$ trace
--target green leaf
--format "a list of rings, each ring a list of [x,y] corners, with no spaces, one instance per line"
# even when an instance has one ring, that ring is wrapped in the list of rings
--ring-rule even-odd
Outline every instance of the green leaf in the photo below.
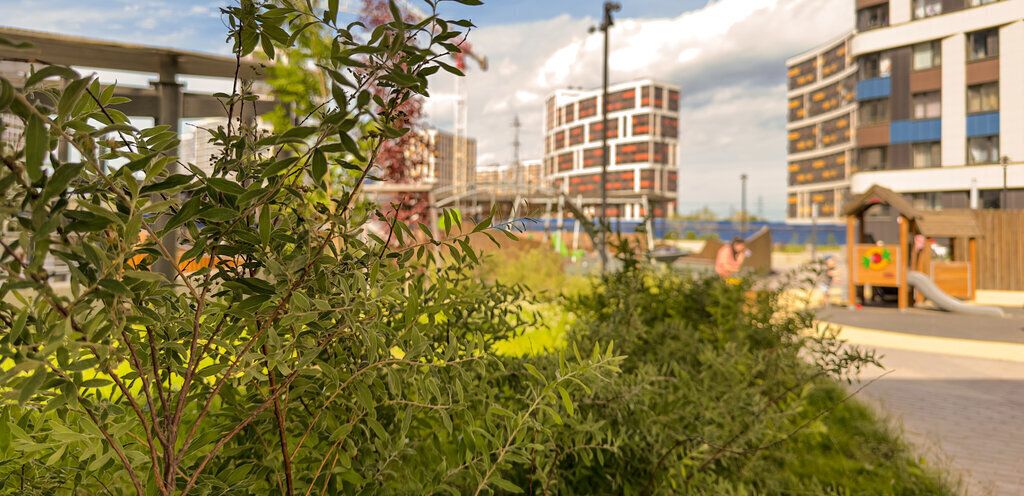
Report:
[[[511,482],[504,479],[495,473],[491,476],[490,483],[499,488],[505,491],[517,494],[525,492],[520,488]]]
[[[109,278],[104,278],[98,282],[98,286],[116,295],[131,299],[133,295],[132,291],[123,283],[120,281]]]
[[[164,232],[174,229],[193,219],[201,207],[199,196],[194,196],[184,203],[177,213],[172,216],[164,227]]]
[[[564,405],[567,411],[570,416],[574,416],[574,406],[570,397],[567,391],[564,387],[559,386],[558,391],[560,395]]]
[[[92,78],[80,78],[73,81],[66,86],[58,103],[57,112],[61,119],[67,117],[78,103],[81,97]]]
[[[206,181],[208,185],[218,192],[237,196],[242,194],[246,191],[242,186],[235,182],[222,178],[208,178]]]
[[[44,383],[47,376],[47,371],[45,365],[40,365],[33,373],[32,375],[20,384],[20,389],[18,397],[18,401],[20,405],[23,405],[33,397],[39,388]]]
[[[33,113],[29,119],[25,133],[25,157],[26,168],[30,179],[34,182],[42,178],[43,174],[42,165],[49,147],[49,136],[44,122],[39,116]]]
[[[81,387],[86,388],[96,388],[105,387],[114,383],[111,380],[99,378],[92,379],[86,380],[81,383]]]
[[[45,201],[52,197],[56,196],[66,190],[70,181],[79,175],[84,167],[85,163],[72,163],[68,164],[64,164],[56,168],[53,174],[47,182],[40,198]]]
[[[9,344],[13,346],[18,342],[21,334],[25,330],[28,315],[28,311],[20,311],[16,317],[11,329],[10,334]]]
[[[182,174],[175,174],[168,177],[159,183],[146,185],[140,189],[140,194],[150,194],[170,190],[188,184],[192,181],[193,177],[192,175]]]
[[[42,81],[47,78],[56,76],[65,79],[76,79],[80,76],[68,67],[52,65],[43,68],[31,75],[26,81],[24,87],[27,89]]]
[[[199,218],[214,222],[224,222],[238,218],[239,212],[229,208],[221,207],[213,207],[202,211],[198,215]]]
[[[259,214],[258,227],[261,242],[265,245],[269,244],[272,226],[271,221],[270,212],[271,206],[265,203],[262,207]]]

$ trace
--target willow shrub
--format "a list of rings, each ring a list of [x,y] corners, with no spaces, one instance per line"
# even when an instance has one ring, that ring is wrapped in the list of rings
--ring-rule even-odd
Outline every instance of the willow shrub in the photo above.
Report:
[[[315,26],[328,34],[332,57],[320,62],[333,98],[279,134],[262,132],[238,117],[254,97],[238,80],[233,94],[221,94],[229,123],[211,131],[218,150],[211,171],[178,162],[177,130],[163,126],[139,130],[111,105],[124,101],[94,78],[63,67],[37,65],[22,86],[1,80],[0,110],[14,115],[24,126],[24,140],[3,149],[0,171],[0,213],[8,227],[0,255],[0,364],[0,483],[5,494],[482,494],[517,490],[507,475],[530,455],[553,445],[536,436],[572,415],[573,397],[614,371],[617,360],[603,344],[542,374],[517,361],[512,372],[490,354],[492,344],[514,333],[522,294],[517,287],[481,284],[471,276],[478,257],[463,235],[436,238],[427,225],[410,226],[357,200],[360,186],[375,175],[375,159],[383,143],[408,131],[398,108],[411,97],[427,95],[428,76],[442,70],[460,72],[447,63],[471,23],[437,17],[437,0],[426,1],[433,13],[415,24],[396,19],[372,30],[337,23],[337,1],[314,5],[246,0],[221,11],[238,59],[260,49],[269,57],[292,44],[302,30]],[[445,226],[481,236],[512,235],[509,226],[463,226],[456,216],[445,215]],[[63,291],[46,270],[45,260],[62,260],[70,270],[70,282]],[[78,150],[80,159],[63,163],[55,152],[60,143]],[[370,234],[369,222],[385,226],[386,237]],[[167,243],[175,232],[182,248]]]
[[[614,339],[617,352],[626,355],[620,375],[595,387],[593,395],[576,404],[576,416],[552,433],[556,449],[538,453],[536,463],[512,480],[539,494],[949,494],[947,487],[916,464],[904,447],[858,405],[848,404],[849,394],[835,383],[851,380],[862,367],[878,363],[873,353],[843,345],[832,328],[815,323],[813,312],[785,310],[779,302],[783,290],[763,290],[753,280],[725,281],[715,276],[693,276],[653,270],[640,263],[623,247],[624,270],[596,279],[592,289],[567,297],[567,308],[577,316],[566,340],[583,348]]]

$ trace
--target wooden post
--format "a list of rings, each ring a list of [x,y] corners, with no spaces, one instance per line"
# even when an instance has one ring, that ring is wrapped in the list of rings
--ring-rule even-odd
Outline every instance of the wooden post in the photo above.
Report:
[[[898,306],[901,311],[905,311],[909,306],[909,294],[907,280],[907,273],[910,268],[905,254],[903,257],[897,257],[899,260],[899,277],[898,300]],[[897,219],[899,226],[899,242],[898,253],[903,254],[908,250],[908,240],[909,220],[901,215]]]
[[[926,241],[925,247],[922,251],[918,259],[917,270],[931,277],[932,276],[931,269],[931,249],[930,242]],[[924,298],[920,291],[915,291],[915,303],[924,303]]]
[[[855,225],[857,217],[853,215],[849,215],[847,221],[847,260],[848,264],[847,273],[847,287],[848,305],[853,306],[857,305],[856,288],[853,275],[854,275],[855,259],[854,261],[855,246],[858,241],[855,230]]]
[[[968,273],[968,298],[972,300],[975,296],[975,292],[977,285],[977,278],[976,274],[978,273],[977,258],[977,238],[971,237],[968,241],[969,264]]]

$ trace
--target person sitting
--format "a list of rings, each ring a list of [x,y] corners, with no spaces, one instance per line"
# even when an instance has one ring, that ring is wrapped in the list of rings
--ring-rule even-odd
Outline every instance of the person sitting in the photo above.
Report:
[[[744,239],[740,236],[735,236],[731,243],[724,246],[717,253],[715,264],[715,271],[722,277],[727,279],[733,277],[740,269],[745,259],[751,253],[746,248]]]

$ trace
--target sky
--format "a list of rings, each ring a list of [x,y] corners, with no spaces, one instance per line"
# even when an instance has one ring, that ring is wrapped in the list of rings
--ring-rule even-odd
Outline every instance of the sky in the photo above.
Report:
[[[854,25],[852,0],[620,0],[622,8],[611,31],[610,76],[612,83],[649,77],[682,87],[680,126],[680,211],[687,212],[706,206],[724,215],[740,208],[740,174],[749,174],[748,203],[750,211],[778,220],[784,218],[786,177],[786,59],[843,35]],[[513,119],[517,114],[521,121],[521,159],[542,158],[542,103],[557,89],[571,87],[597,88],[601,82],[601,37],[587,30],[600,21],[603,0],[485,0],[485,6],[469,7],[446,1],[441,15],[471,19],[477,26],[468,38],[477,52],[488,57],[489,71],[471,67],[466,78],[469,112],[469,134],[478,140],[478,163],[482,165],[512,161]],[[229,54],[219,10],[226,0],[47,0],[45,9],[39,9],[40,0],[0,0],[0,25],[212,53]],[[454,78],[441,74],[434,78],[426,111],[431,124],[444,130],[453,128]]]

